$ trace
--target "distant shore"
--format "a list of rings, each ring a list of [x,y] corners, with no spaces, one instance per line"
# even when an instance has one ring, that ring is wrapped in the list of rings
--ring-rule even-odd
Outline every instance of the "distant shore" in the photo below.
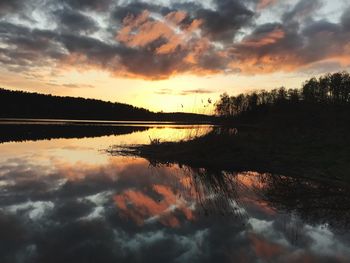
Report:
[[[181,122],[165,122],[143,121],[106,121],[84,120],[67,120],[45,119],[0,119],[0,143],[9,142],[45,140],[64,138],[77,138],[94,137],[129,134],[134,132],[145,131],[152,128],[162,128],[166,127],[179,128],[190,128],[213,127],[213,124]]]
[[[180,112],[155,112],[123,103],[112,102],[93,99],[89,99],[74,97],[65,97],[20,91],[8,90],[0,88],[0,118],[21,119],[38,119],[49,120],[53,119],[58,120],[90,120],[106,122],[116,121],[129,122],[133,121],[150,122],[162,122],[201,123],[208,123],[216,120],[216,117],[203,114]]]
[[[96,120],[74,119],[52,119],[20,118],[0,118],[0,125],[13,124],[28,124],[32,125],[39,124],[43,125],[47,124],[51,124],[55,125],[59,124],[70,125],[109,125],[107,126],[114,125],[121,126],[125,125],[128,126],[133,125],[141,126],[172,125],[214,125],[216,122],[208,121],[159,121],[153,120],[155,121],[149,120],[120,120],[116,121],[110,120],[112,121],[104,120]]]

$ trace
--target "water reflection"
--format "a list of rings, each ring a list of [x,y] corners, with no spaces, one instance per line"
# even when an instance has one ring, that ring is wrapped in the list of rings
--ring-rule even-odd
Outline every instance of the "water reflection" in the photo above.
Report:
[[[108,126],[86,125],[76,125],[54,124],[47,125],[43,124],[4,124],[0,123],[0,143],[15,141],[41,140],[45,139],[64,138],[76,138],[93,137],[111,135],[118,135],[127,134],[139,131],[145,131],[150,127],[134,126]]]
[[[161,130],[161,133],[154,134],[153,138],[158,135],[160,138],[174,140],[174,130],[178,130],[180,135],[178,139],[186,137],[180,133],[185,131],[187,138],[198,136],[207,132],[210,126],[206,125],[198,125],[195,127],[188,125],[174,125],[168,126],[165,124],[136,124],[120,124],[116,125],[80,123],[76,123],[72,124],[63,122],[64,123],[58,123],[54,122],[46,124],[41,122],[37,123],[21,123],[17,122],[5,123],[0,121],[0,143],[9,142],[34,141],[39,140],[61,138],[76,138],[95,137],[130,134],[136,132],[145,131],[151,129],[152,131]],[[171,136],[165,136],[170,129]]]
[[[117,142],[148,140],[148,136],[160,133],[161,129],[152,129],[127,135],[95,138],[54,140],[43,142],[7,143],[0,145],[0,262],[214,262],[346,262],[350,257],[348,232],[350,193],[346,188],[318,182],[248,172],[239,174],[170,165],[150,166],[147,160],[120,156],[111,156],[99,150]],[[167,136],[178,131],[167,127]]]
[[[279,176],[260,175],[260,179],[259,180],[263,182],[263,186],[260,190],[264,199],[279,209],[292,213],[296,213],[305,222],[329,225],[332,228],[345,230],[349,228],[350,218],[350,198],[349,187],[340,186],[339,184],[332,184],[325,182],[322,183],[298,178],[294,178]]]

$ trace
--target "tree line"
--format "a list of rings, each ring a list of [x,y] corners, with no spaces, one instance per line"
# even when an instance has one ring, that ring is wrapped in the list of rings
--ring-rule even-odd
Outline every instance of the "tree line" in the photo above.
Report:
[[[88,120],[106,120],[125,121],[129,120],[142,121],[168,121],[191,122],[205,122],[213,120],[212,116],[188,113],[156,113],[143,108],[139,108],[127,104],[110,102],[94,99],[90,99],[70,97],[63,97],[43,94],[9,90],[0,88],[0,118],[22,118],[45,119],[65,119]]]
[[[331,74],[326,74],[318,78],[313,77],[304,83],[301,89],[287,89],[283,87],[269,91],[264,90],[256,91],[244,94],[240,94],[236,96],[230,96],[226,93],[221,95],[219,101],[215,103],[215,113],[220,116],[229,117],[239,116],[247,112],[253,112],[259,109],[264,108],[281,105],[295,105],[299,104],[314,105],[350,105],[350,74],[347,72],[339,72]]]

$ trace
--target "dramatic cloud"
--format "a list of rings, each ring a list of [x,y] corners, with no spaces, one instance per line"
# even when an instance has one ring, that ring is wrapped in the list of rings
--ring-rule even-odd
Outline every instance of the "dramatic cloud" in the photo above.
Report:
[[[9,12],[14,12],[19,10],[20,8],[21,10],[21,4],[22,4],[20,0],[1,0],[0,3],[0,15],[3,15]]]
[[[232,42],[234,37],[238,30],[245,26],[251,22],[254,15],[253,11],[249,9],[244,5],[244,1],[234,0],[214,0],[215,10],[209,9],[199,9],[197,12],[197,16],[204,21],[203,32],[204,36],[209,36],[211,40],[217,41]]]
[[[319,15],[319,11],[324,6],[321,0],[301,0],[294,5],[283,4],[276,0],[214,0],[205,2],[195,1],[180,2],[172,1],[168,5],[148,1],[68,0],[38,2],[34,0],[24,2],[19,0],[11,1],[0,1],[0,62],[5,69],[17,72],[35,72],[45,67],[65,69],[72,67],[85,69],[96,68],[108,71],[115,75],[148,79],[163,79],[178,74],[195,74],[199,75],[240,73],[245,74],[268,73],[279,71],[294,71],[324,63],[331,63],[345,67],[349,65],[350,18],[348,9],[331,20]],[[258,18],[264,15],[266,10],[274,10],[276,5],[279,17],[271,19],[271,23],[261,22]]]
[[[63,30],[67,32],[78,32],[92,33],[98,30],[97,24],[94,21],[94,20],[87,16],[82,14],[82,13],[72,10],[68,9],[62,9],[55,12],[57,16],[58,22]]]
[[[296,5],[296,6],[289,11],[284,14],[283,16],[283,20],[288,22],[294,19],[300,19],[305,18],[311,15],[317,11],[320,8],[321,4],[320,0],[300,0]]]
[[[61,2],[79,10],[80,9],[89,9],[97,11],[105,11],[107,7],[111,4],[112,0],[60,0]]]
[[[278,1],[276,0],[260,0],[260,1],[257,6],[258,9],[260,10],[265,8],[276,3]]]
[[[350,8],[348,9],[347,9],[344,13],[341,18],[342,25],[344,26],[345,30],[346,30],[350,31]]]

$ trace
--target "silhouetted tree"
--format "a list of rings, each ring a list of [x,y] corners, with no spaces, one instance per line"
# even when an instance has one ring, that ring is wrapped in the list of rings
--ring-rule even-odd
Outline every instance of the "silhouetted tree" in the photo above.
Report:
[[[303,85],[302,89],[286,89],[283,87],[269,91],[263,90],[246,94],[240,94],[236,96],[229,96],[226,92],[221,96],[219,101],[215,105],[216,114],[221,116],[230,117],[241,115],[244,113],[255,111],[259,108],[264,107],[272,107],[276,105],[295,105],[301,103],[304,105],[311,105],[330,104],[341,105],[350,103],[350,75],[346,72],[338,72],[333,74],[327,74],[322,76],[318,79],[314,77],[306,81]]]
[[[310,103],[318,101],[317,100],[317,92],[319,84],[317,79],[315,78],[311,78],[311,79],[305,82],[303,86],[302,92],[303,98],[304,100]]]
[[[319,102],[323,103],[327,102],[328,98],[330,94],[330,78],[328,73],[327,75],[321,76],[319,79],[318,84],[319,82],[318,88],[318,92]]]
[[[287,93],[288,95],[288,99],[291,103],[295,103],[299,102],[299,101],[301,98],[300,94],[300,90],[296,89],[288,89]]]

